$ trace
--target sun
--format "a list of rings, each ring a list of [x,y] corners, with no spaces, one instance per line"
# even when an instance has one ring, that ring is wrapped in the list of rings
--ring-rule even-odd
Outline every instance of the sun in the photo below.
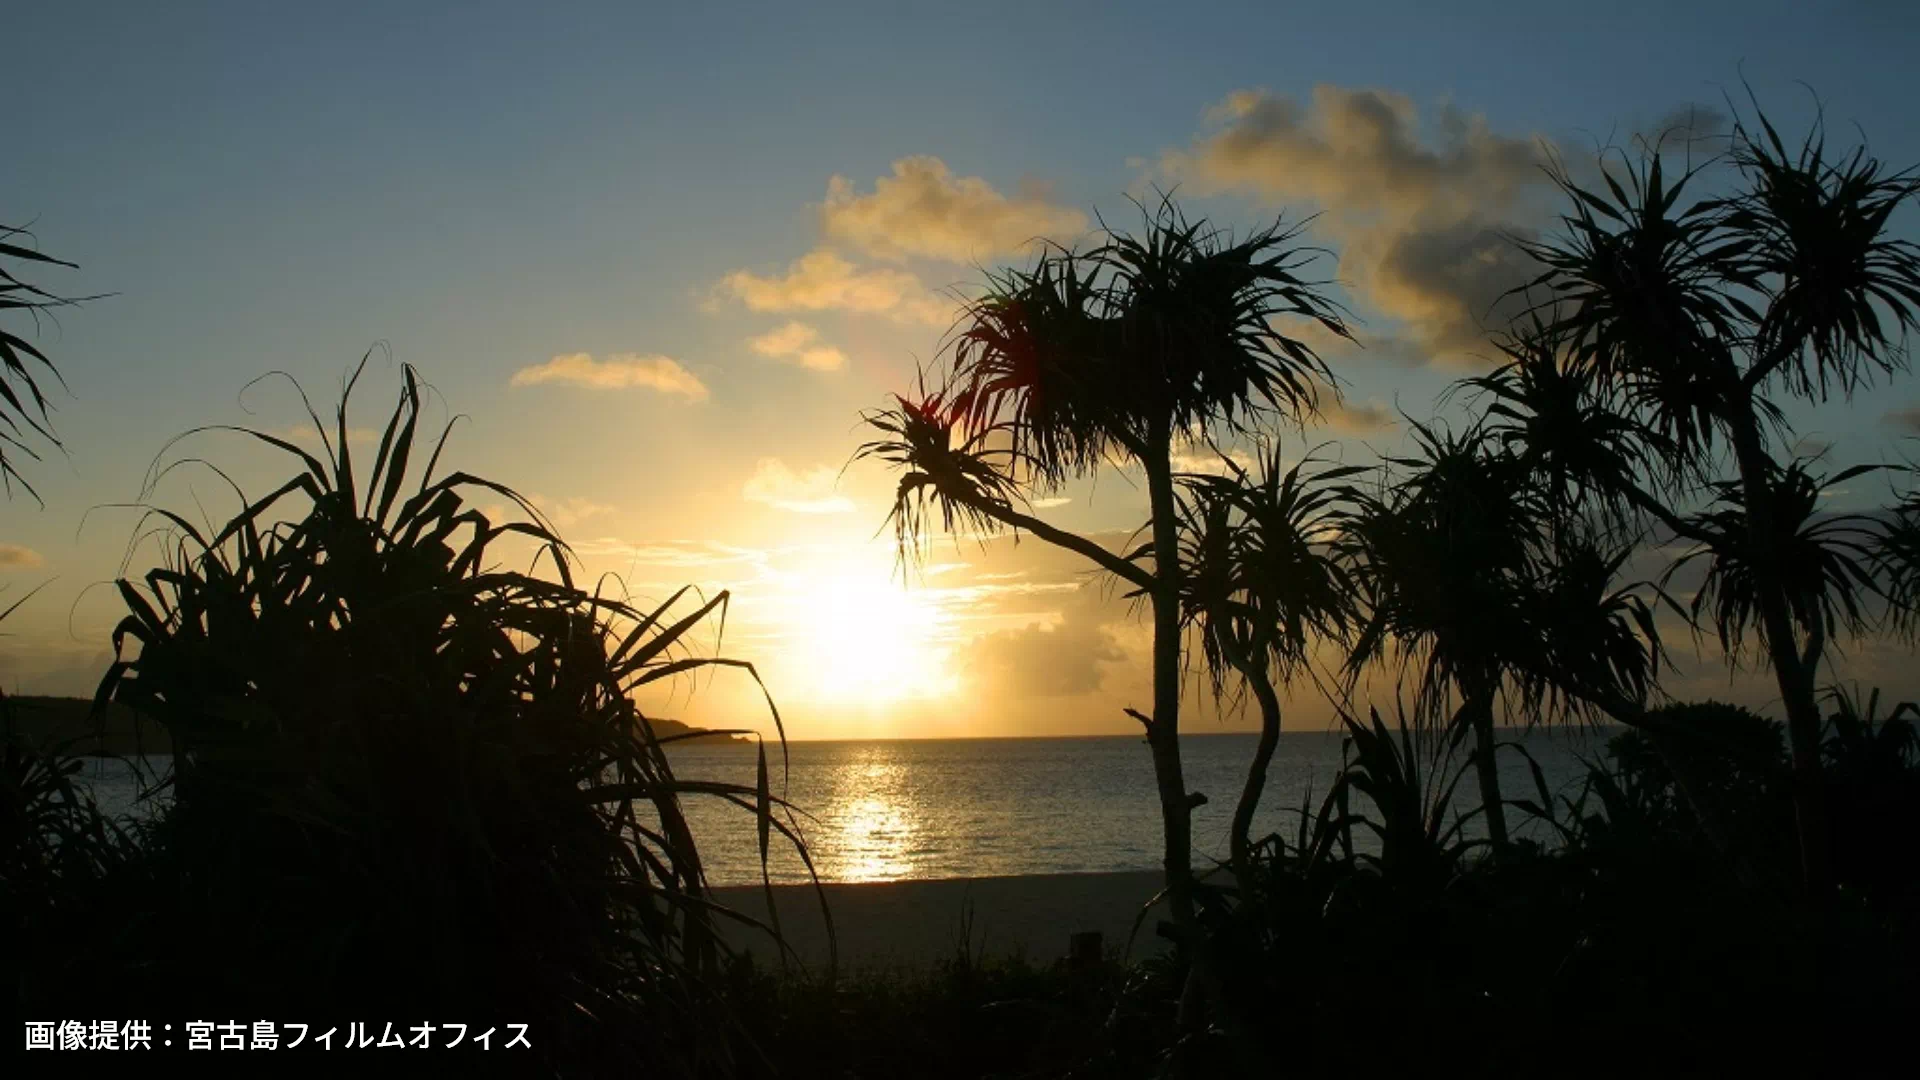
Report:
[[[943,633],[946,616],[924,593],[878,575],[836,569],[792,578],[789,604],[784,614],[786,646],[784,651],[795,691],[821,703],[881,705],[916,698],[938,697],[952,692],[956,680],[947,670]]]

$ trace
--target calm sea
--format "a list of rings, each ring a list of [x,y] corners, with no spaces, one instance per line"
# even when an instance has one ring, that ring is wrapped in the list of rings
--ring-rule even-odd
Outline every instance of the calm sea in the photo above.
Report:
[[[869,881],[1156,869],[1160,859],[1160,825],[1150,757],[1142,740],[1130,737],[793,742],[785,789],[823,881]],[[1212,734],[1186,736],[1183,751],[1188,787],[1210,797],[1194,814],[1195,866],[1225,857],[1231,813],[1256,743],[1254,735]],[[1256,822],[1255,836],[1278,830],[1290,836],[1303,795],[1311,791],[1316,808],[1339,766],[1342,740],[1337,734],[1287,733],[1280,740]],[[754,815],[718,800],[695,796],[685,806],[711,879],[716,886],[760,881]],[[1599,756],[1607,733],[1559,730],[1534,732],[1522,740],[1554,792],[1570,792],[1584,774],[1582,759]],[[753,785],[756,758],[749,745],[678,745],[670,751],[675,773],[684,777]],[[137,787],[126,765],[110,759],[94,759],[86,772],[101,805],[113,813],[134,810]],[[1506,750],[1502,768],[1503,793],[1509,798],[1535,798],[1534,782],[1522,756]],[[805,881],[804,865],[777,841],[769,869],[776,881]],[[1546,828],[1516,810],[1509,813],[1520,835],[1542,835]],[[1477,805],[1477,789],[1470,775],[1459,786],[1456,805]],[[782,783],[777,749],[769,747],[776,794]]]

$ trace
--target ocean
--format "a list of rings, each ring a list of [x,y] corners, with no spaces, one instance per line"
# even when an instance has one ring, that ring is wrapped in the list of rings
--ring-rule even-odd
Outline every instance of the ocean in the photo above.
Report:
[[[1149,752],[1138,737],[1087,737],[803,742],[790,743],[784,789],[821,880],[847,882],[1158,869],[1161,857],[1160,820]],[[1209,797],[1193,816],[1196,868],[1226,858],[1228,825],[1257,739],[1252,734],[1199,734],[1182,739],[1187,788]],[[1255,824],[1256,837],[1275,831],[1291,836],[1304,795],[1317,807],[1340,765],[1343,738],[1335,733],[1288,732],[1280,738]],[[751,884],[761,880],[755,816],[713,797],[689,796],[684,806],[713,885]],[[1520,738],[1553,793],[1572,794],[1611,731],[1538,730]],[[685,778],[754,784],[756,757],[748,744],[682,743],[669,750],[674,771]],[[99,803],[110,812],[137,812],[137,786],[127,765],[112,759],[91,759],[84,773]],[[1502,789],[1507,799],[1537,797],[1526,758],[1503,750]],[[768,871],[776,882],[807,881],[805,865],[777,836]],[[1545,837],[1549,829],[1515,808],[1508,817],[1518,836]],[[1470,773],[1456,791],[1456,807],[1477,805],[1477,788]],[[768,746],[775,794],[784,788],[778,746]]]

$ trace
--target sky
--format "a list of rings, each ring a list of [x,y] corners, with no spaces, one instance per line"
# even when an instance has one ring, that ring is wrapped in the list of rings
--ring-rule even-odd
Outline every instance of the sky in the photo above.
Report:
[[[1526,266],[1504,237],[1546,228],[1557,205],[1541,168],[1662,130],[1717,135],[1748,84],[1783,130],[1803,132],[1820,104],[1834,133],[1899,166],[1920,161],[1908,65],[1920,40],[1920,14],[1904,4],[894,4],[764,5],[36,5],[8,13],[8,152],[0,160],[0,222],[30,224],[40,249],[80,265],[39,275],[47,288],[100,298],[64,311],[36,339],[66,377],[54,420],[66,451],[28,470],[46,505],[18,496],[0,506],[0,601],[39,591],[4,624],[0,682],[10,692],[89,693],[105,666],[119,602],[108,582],[155,565],[135,538],[144,481],[155,461],[205,456],[257,493],[290,474],[289,464],[230,434],[171,438],[200,425],[241,423],[292,435],[303,416],[286,372],[325,409],[362,355],[373,350],[354,416],[377,429],[409,363],[435,388],[434,416],[459,420],[449,462],[527,493],[572,544],[585,571],[618,574],[636,596],[663,598],[682,584],[732,591],[724,651],[757,663],[795,738],[1128,733],[1123,707],[1149,703],[1142,620],[1070,556],[1027,539],[935,544],[919,573],[901,575],[885,520],[893,480],[880,466],[847,463],[862,438],[859,418],[940,358],[943,332],[985,269],[1029,259],[1036,236],[1070,243],[1138,218],[1128,197],[1171,188],[1191,212],[1233,229],[1308,218],[1365,348],[1329,348],[1345,397],[1296,449],[1361,463],[1394,449],[1452,379],[1486,364],[1485,317]],[[1837,465],[1888,459],[1920,415],[1920,384],[1902,380],[1792,419]],[[1143,521],[1145,493],[1121,470],[1059,492],[1040,511],[1058,525],[1116,540]],[[765,726],[752,685],[718,678],[680,687],[656,708],[696,723]],[[1669,691],[1769,705],[1769,685],[1687,645]],[[1915,692],[1898,649],[1854,642],[1836,674]],[[211,473],[174,471],[152,499],[216,515],[231,499]],[[1305,692],[1289,703],[1289,727],[1323,727],[1329,711]],[[1200,710],[1196,731],[1253,725],[1232,708]],[[1885,494],[1856,484],[1860,508]]]

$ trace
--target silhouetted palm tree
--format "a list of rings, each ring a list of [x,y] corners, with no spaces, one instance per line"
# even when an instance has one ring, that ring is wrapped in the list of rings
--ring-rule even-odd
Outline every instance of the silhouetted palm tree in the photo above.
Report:
[[[1296,420],[1316,412],[1320,394],[1332,390],[1333,374],[1309,344],[1282,331],[1287,320],[1304,321],[1347,337],[1339,309],[1302,270],[1318,253],[1297,244],[1297,231],[1277,223],[1240,240],[1185,216],[1163,198],[1138,236],[1116,235],[1087,253],[1050,246],[1030,268],[992,274],[984,297],[969,305],[952,346],[951,365],[939,387],[865,417],[879,435],[855,456],[879,458],[903,473],[891,515],[904,555],[926,541],[929,511],[946,527],[1023,531],[1082,555],[1149,599],[1153,617],[1153,703],[1150,717],[1139,713],[1152,752],[1165,837],[1165,873],[1174,923],[1186,932],[1193,923],[1190,818],[1194,798],[1185,788],[1178,739],[1181,668],[1181,575],[1179,559],[1154,557],[1179,548],[1174,449],[1184,443],[1208,444],[1279,417]],[[1125,556],[1042,521],[1019,507],[1026,493],[1047,492],[1117,461],[1143,471],[1150,503],[1149,542]]]
[[[1348,681],[1357,680],[1372,663],[1396,656],[1403,669],[1416,668],[1413,702],[1416,713],[1471,729],[1475,739],[1475,760],[1490,837],[1497,847],[1508,841],[1495,757],[1494,709],[1504,697],[1512,715],[1531,716],[1545,700],[1547,656],[1530,604],[1548,512],[1522,460],[1500,448],[1478,426],[1457,434],[1415,424],[1415,457],[1390,459],[1388,474],[1399,470],[1397,481],[1377,492],[1355,492],[1359,507],[1340,543],[1370,613],[1347,659]]]
[[[38,380],[47,376],[62,382],[58,369],[46,355],[20,335],[0,326],[0,485],[10,497],[16,483],[38,502],[38,493],[19,471],[15,453],[36,461],[40,459],[30,440],[37,439],[58,448],[61,444],[51,428],[48,402]],[[19,277],[0,261],[0,312],[24,313],[37,325],[43,313],[78,301],[47,291]],[[0,223],[0,260],[77,268],[73,264],[41,253],[18,243],[29,237],[25,229]]]
[[[1245,881],[1251,852],[1250,830],[1283,723],[1276,681],[1284,686],[1307,662],[1316,642],[1344,642],[1361,617],[1354,582],[1332,547],[1347,513],[1343,482],[1367,470],[1346,466],[1305,473],[1306,461],[1285,467],[1276,442],[1261,457],[1257,476],[1222,454],[1227,475],[1183,475],[1181,542],[1187,620],[1195,626],[1216,700],[1225,695],[1228,676],[1236,678],[1254,698],[1262,716],[1260,737],[1232,818],[1229,849],[1235,869]]]
[[[1899,636],[1910,643],[1920,636],[1920,487],[1909,487],[1889,509],[1872,543],[1875,574],[1888,605],[1886,625]],[[1903,469],[1909,480],[1920,477],[1920,464],[1909,461]]]
[[[1756,131],[1737,123],[1727,160],[1737,171],[1740,187],[1728,197],[1693,198],[1685,192],[1700,166],[1669,178],[1654,147],[1623,177],[1604,172],[1605,193],[1582,186],[1563,173],[1555,177],[1572,204],[1559,237],[1525,246],[1547,269],[1532,285],[1545,290],[1548,359],[1523,374],[1545,386],[1560,372],[1575,376],[1591,404],[1632,422],[1611,452],[1586,439],[1587,455],[1557,454],[1554,459],[1605,466],[1578,477],[1617,504],[1665,524],[1676,534],[1733,554],[1730,532],[1711,538],[1681,519],[1673,504],[1711,485],[1722,450],[1730,450],[1737,472],[1739,521],[1717,519],[1746,533],[1741,547],[1743,607],[1773,668],[1788,714],[1805,871],[1815,888],[1826,881],[1818,754],[1821,723],[1813,679],[1825,646],[1825,628],[1808,617],[1784,543],[1797,481],[1776,459],[1790,435],[1772,393],[1819,403],[1906,368],[1901,342],[1920,308],[1920,247],[1888,235],[1888,220],[1917,190],[1912,172],[1892,172],[1862,150],[1830,155],[1820,125],[1791,150],[1762,114]],[[1577,442],[1590,433],[1565,428],[1565,440]],[[1555,424],[1544,414],[1536,433]]]

